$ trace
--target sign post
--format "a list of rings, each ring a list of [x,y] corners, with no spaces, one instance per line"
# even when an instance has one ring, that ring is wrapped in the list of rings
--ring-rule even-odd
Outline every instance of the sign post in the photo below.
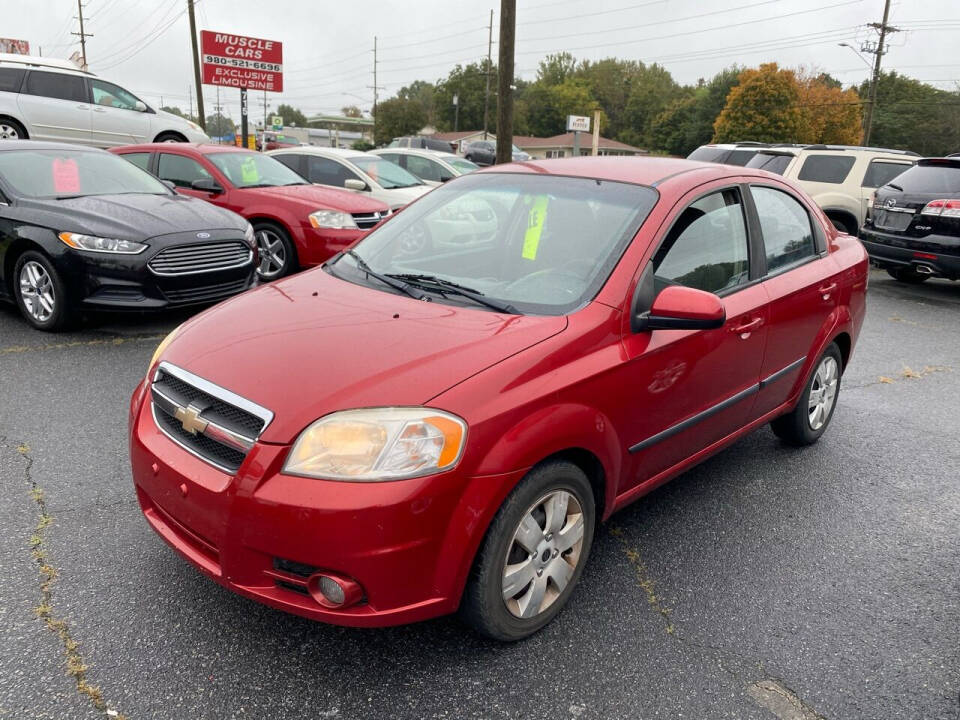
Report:
[[[240,90],[241,96],[241,133],[242,141],[240,147],[247,147],[248,129],[248,102],[247,89],[243,86]]]
[[[579,116],[569,115],[567,118],[567,132],[573,131],[574,135],[573,152],[574,157],[579,157],[580,153],[580,132],[589,132],[590,128],[590,118],[587,116]]]

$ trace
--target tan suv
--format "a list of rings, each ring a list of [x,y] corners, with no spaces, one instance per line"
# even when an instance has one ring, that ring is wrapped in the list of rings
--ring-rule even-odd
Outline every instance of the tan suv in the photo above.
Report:
[[[797,182],[824,211],[837,228],[852,235],[857,235],[864,222],[875,189],[886,184],[913,165],[918,155],[908,151],[846,146],[809,145],[805,146],[773,146],[762,149],[747,163],[747,167],[763,169],[781,175]]]

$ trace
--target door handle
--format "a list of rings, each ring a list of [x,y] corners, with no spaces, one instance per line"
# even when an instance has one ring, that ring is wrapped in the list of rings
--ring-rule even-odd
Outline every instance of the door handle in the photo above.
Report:
[[[831,283],[828,285],[823,286],[817,289],[822,295],[822,300],[829,300],[831,294],[837,287],[837,283]]]
[[[85,110],[89,109],[88,105],[84,104],[80,104],[75,107],[78,109]]]
[[[96,112],[101,113],[106,112],[106,109],[101,107],[96,107],[93,109],[95,113]]]
[[[763,319],[759,317],[745,323],[731,328],[731,332],[743,335],[747,335],[754,330],[760,327],[763,323]]]

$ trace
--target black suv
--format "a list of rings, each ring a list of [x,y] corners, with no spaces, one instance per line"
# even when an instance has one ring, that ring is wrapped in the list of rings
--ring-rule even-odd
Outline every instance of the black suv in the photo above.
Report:
[[[886,269],[891,276],[903,282],[920,283],[931,277],[943,277],[953,280],[960,279],[960,157],[920,159],[915,165],[876,191],[869,216],[859,235],[874,265]]]

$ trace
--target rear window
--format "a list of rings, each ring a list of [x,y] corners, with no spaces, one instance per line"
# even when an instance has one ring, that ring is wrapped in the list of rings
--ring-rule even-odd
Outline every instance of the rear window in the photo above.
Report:
[[[32,71],[28,74],[24,92],[28,94],[82,103],[88,103],[88,99],[84,79],[79,76],[49,72]]]
[[[779,175],[783,175],[794,156],[788,155],[757,153],[745,166],[749,168],[761,169]]]
[[[809,155],[805,160],[798,176],[798,180],[805,181],[838,184],[843,183],[854,164],[855,160],[854,156],[824,155]]]
[[[733,150],[724,161],[725,164],[740,166],[744,166],[756,155],[757,151],[755,150]]]
[[[705,146],[702,146],[686,157],[691,160],[707,162],[722,162],[728,153],[727,149]]]
[[[18,92],[20,89],[25,70],[18,68],[0,68],[0,91],[13,92]]]
[[[876,160],[871,162],[864,177],[862,184],[863,187],[876,188],[886,184],[910,168],[911,164],[901,163],[896,163]]]
[[[897,177],[893,182],[905,192],[916,193],[960,194],[960,165],[915,165]]]

